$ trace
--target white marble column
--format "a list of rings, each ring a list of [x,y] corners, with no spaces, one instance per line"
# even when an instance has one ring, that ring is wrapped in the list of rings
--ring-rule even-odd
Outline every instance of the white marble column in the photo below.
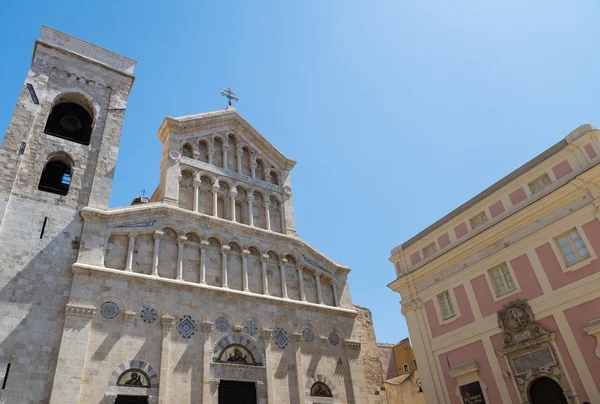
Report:
[[[284,207],[284,202],[282,202],[280,206],[279,211],[281,219],[281,232],[282,234],[286,234],[287,233],[286,228],[287,228],[286,223]]]
[[[152,276],[158,276],[159,252],[159,248],[161,238],[164,233],[161,231],[155,231],[153,236],[154,240],[153,261]]]
[[[224,169],[228,169],[228,151],[229,145],[225,142],[223,145],[222,149],[223,153],[223,167]]]
[[[301,301],[306,301],[306,300],[303,275],[303,266],[298,264],[297,267],[299,280],[300,298]]]
[[[332,278],[331,284],[333,292],[334,298],[334,306],[336,307],[340,307],[340,303],[339,299],[338,290],[336,286],[336,282],[335,279]]]
[[[213,208],[213,216],[216,217],[218,216],[218,194],[220,187],[218,184],[214,184],[212,187]]]
[[[251,165],[251,174],[253,178],[256,178],[256,171],[257,165],[253,155],[251,155],[252,160]]]
[[[231,248],[227,245],[223,245],[221,249],[222,251],[222,287],[224,288],[228,288],[227,275],[227,255],[230,249]]]
[[[170,335],[174,322],[174,318],[166,317],[162,317],[161,322],[162,332],[163,330],[161,353],[159,385],[159,404],[168,404],[168,377],[170,372],[169,365],[170,343]]]
[[[253,209],[253,205],[254,199],[253,190],[249,190],[247,194],[248,211],[248,215],[249,219],[248,223],[250,226],[254,226]]]
[[[243,291],[248,292],[249,292],[248,279],[248,261],[247,259],[251,251],[247,250],[243,250],[242,252],[243,268]]]
[[[231,219],[231,221],[236,222],[236,208],[235,210],[236,202],[237,190],[234,188],[232,188],[229,195],[230,199]]]
[[[133,253],[136,235],[137,234],[133,232],[129,232],[129,240],[127,256],[126,269],[124,269],[128,272],[132,272],[133,257]]]
[[[205,240],[201,240],[200,245],[201,264],[200,269],[200,275],[199,280],[200,284],[206,284],[206,248],[208,247],[209,243],[209,242]]]
[[[285,266],[287,262],[288,262],[286,258],[282,258],[280,261],[281,282],[282,297],[287,299],[288,297],[287,287],[286,280],[286,273]]]
[[[200,185],[198,182],[194,182],[193,186],[194,190],[194,201],[193,208],[194,212],[198,212],[199,210],[199,189]]]
[[[241,174],[242,174],[242,158],[243,152],[241,148],[240,149],[236,151],[237,159],[237,172]]]
[[[315,271],[316,287],[317,285],[318,301],[319,304],[323,304],[323,299],[321,281],[321,272],[317,270]]]
[[[182,277],[183,269],[183,255],[185,242],[188,238],[184,236],[182,236],[177,240],[178,248],[178,254],[177,271],[177,275],[176,279],[179,280],[183,280],[183,275]]]
[[[209,164],[213,164],[213,160],[214,148],[213,144],[211,143],[208,148],[208,162]]]
[[[264,198],[266,199],[264,203],[265,212],[266,224],[266,229],[270,231],[271,229],[270,217],[269,206],[270,199],[268,195]]]
[[[263,293],[265,295],[269,295],[268,287],[267,270],[267,261],[269,257],[266,253],[261,256],[262,272]]]

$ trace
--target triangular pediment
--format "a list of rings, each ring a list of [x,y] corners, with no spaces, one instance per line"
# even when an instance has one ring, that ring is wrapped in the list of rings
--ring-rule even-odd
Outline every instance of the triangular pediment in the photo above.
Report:
[[[159,139],[164,143],[170,136],[175,136],[182,141],[188,138],[199,138],[203,136],[211,136],[215,133],[225,133],[232,132],[258,152],[272,164],[282,170],[290,171],[295,166],[296,162],[286,157],[261,134],[236,111],[234,107],[224,110],[184,116],[175,118],[166,116],[158,132]]]

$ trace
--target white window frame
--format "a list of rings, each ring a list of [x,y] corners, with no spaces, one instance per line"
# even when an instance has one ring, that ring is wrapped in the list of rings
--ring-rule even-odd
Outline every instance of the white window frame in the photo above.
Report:
[[[568,272],[575,271],[589,264],[593,261],[597,259],[597,257],[587,236],[580,225],[571,226],[568,231],[564,231],[553,237],[550,244],[560,265],[563,272]],[[558,241],[562,236],[567,235],[573,230],[577,231],[582,239],[589,254],[587,258],[581,259],[569,265],[566,260]]]
[[[456,320],[460,317],[460,313],[455,297],[453,289],[448,289],[435,295],[435,304],[436,312],[438,316],[438,321],[440,325],[447,324],[452,322]],[[454,315],[445,319],[442,315],[442,311],[440,306],[439,297],[446,292],[449,294],[451,303],[453,307]]]
[[[490,220],[489,219],[485,210],[478,213],[478,214],[474,216],[469,219],[469,223],[472,231],[473,230],[474,230],[481,227]],[[477,223],[477,219],[481,219],[481,222]]]
[[[404,373],[408,373],[410,372],[410,368],[408,364],[403,364],[403,369]]]
[[[521,292],[519,283],[509,259],[499,264],[494,266],[487,270],[486,278],[493,297],[494,303]],[[493,271],[503,266],[506,266],[514,284],[515,288],[512,290],[500,295],[498,295],[493,279],[492,274]]]
[[[422,249],[422,253],[423,259],[425,259],[434,255],[437,251],[436,245],[435,242],[432,242],[428,244]]]
[[[531,195],[534,195],[541,192],[545,189],[552,185],[552,180],[548,174],[549,173],[544,173],[544,174],[538,177],[532,181],[528,183],[528,185]],[[539,189],[535,190],[534,191],[534,187],[537,183],[541,183],[542,185]],[[545,183],[544,182],[546,178],[549,182]]]

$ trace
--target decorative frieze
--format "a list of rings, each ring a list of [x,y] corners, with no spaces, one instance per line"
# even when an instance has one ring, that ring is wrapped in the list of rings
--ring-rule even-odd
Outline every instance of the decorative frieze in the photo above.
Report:
[[[161,320],[161,328],[165,331],[170,331],[174,325],[175,319],[171,317],[162,317]]]
[[[136,316],[137,318],[137,313],[133,311],[126,311],[124,314],[124,321],[127,323],[131,323],[135,322]]]
[[[359,341],[349,340],[345,340],[345,347],[349,349],[360,350],[361,348],[361,342]]]
[[[66,314],[68,315],[72,315],[86,317],[93,317],[95,314],[95,308],[82,306],[78,306],[70,304],[66,304]]]
[[[208,334],[212,333],[212,332],[214,328],[214,322],[204,321],[201,326],[202,330],[203,333]]]

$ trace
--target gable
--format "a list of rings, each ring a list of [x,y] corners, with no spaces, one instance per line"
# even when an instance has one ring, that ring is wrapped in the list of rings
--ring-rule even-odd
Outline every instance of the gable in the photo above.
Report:
[[[247,145],[267,162],[280,170],[290,171],[295,165],[295,161],[287,158],[231,107],[226,110],[193,115],[176,118],[168,117],[164,120],[158,132],[159,138],[163,143],[173,135],[183,143],[189,139],[198,142],[203,138],[210,139],[216,137],[222,138],[223,143],[227,142],[227,136],[231,133],[243,143]]]

